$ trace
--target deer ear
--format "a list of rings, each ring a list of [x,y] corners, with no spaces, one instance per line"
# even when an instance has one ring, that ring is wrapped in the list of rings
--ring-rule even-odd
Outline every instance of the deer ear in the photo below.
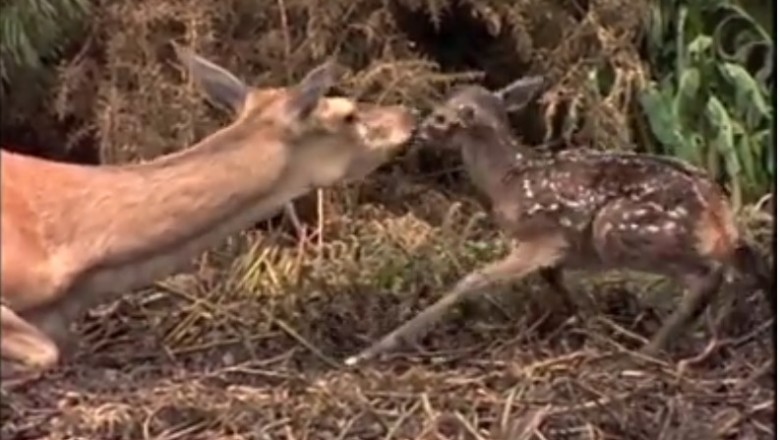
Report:
[[[525,107],[542,87],[545,79],[541,76],[529,76],[517,80],[497,91],[493,93],[500,99],[501,99],[507,112],[516,111]]]
[[[290,118],[300,120],[305,119],[310,116],[321,99],[336,82],[340,74],[340,70],[337,64],[333,60],[329,60],[313,69],[293,88],[291,97],[287,105],[288,114]]]
[[[224,68],[173,42],[174,50],[178,58],[205,93],[210,101],[215,104],[226,108],[236,113],[240,112],[243,108],[249,89],[247,85],[233,74]]]

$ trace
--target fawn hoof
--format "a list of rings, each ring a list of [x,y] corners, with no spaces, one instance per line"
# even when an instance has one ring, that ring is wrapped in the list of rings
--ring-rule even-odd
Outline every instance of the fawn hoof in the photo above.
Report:
[[[349,367],[353,367],[357,365],[360,361],[359,356],[351,356],[344,360],[344,364]]]
[[[394,344],[388,348],[388,340],[381,340],[381,341],[365,349],[356,355],[348,357],[343,361],[346,366],[351,367],[356,367],[359,363],[363,363],[378,356],[387,351],[395,346]],[[395,337],[389,340],[390,341],[395,341]]]
[[[361,363],[363,363],[376,356],[376,353],[371,349],[375,347],[371,347],[366,349],[355,355],[347,358],[343,361],[344,365],[348,367],[354,367]]]

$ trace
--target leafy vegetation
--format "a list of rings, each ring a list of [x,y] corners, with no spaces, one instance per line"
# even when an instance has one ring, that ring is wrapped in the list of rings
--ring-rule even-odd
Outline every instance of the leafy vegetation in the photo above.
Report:
[[[330,1],[327,8],[312,8],[318,1],[296,0],[262,6],[238,0],[219,5],[177,0],[158,7],[150,3],[73,0],[9,0],[0,7],[0,73],[4,93],[16,78],[44,70],[42,61],[55,56],[88,24],[95,39],[89,49],[105,59],[70,59],[60,66],[61,81],[55,88],[54,117],[73,119],[79,136],[95,136],[104,160],[123,160],[162,153],[173,143],[186,143],[198,136],[174,119],[182,117],[170,98],[180,93],[180,81],[162,73],[159,54],[164,42],[182,38],[218,60],[239,64],[251,75],[263,71],[263,81],[277,84],[301,73],[325,53],[336,50],[357,72],[351,87],[358,94],[376,94],[426,107],[459,75],[469,71],[485,71],[485,81],[495,87],[524,72],[544,72],[552,84],[543,108],[545,139],[558,134],[551,127],[554,114],[565,113],[562,136],[594,144],[603,149],[632,143],[629,102],[637,100],[649,126],[640,148],[680,157],[703,167],[732,188],[735,204],[756,199],[772,188],[775,172],[773,89],[775,76],[772,5],[756,0],[674,0],[650,3],[611,1],[577,11],[557,1],[439,0],[402,0],[387,2]],[[588,75],[607,65],[613,83],[604,90],[591,90]],[[199,118],[213,119],[195,96],[181,105],[198,109]],[[647,34],[647,53],[638,53],[633,35]],[[141,145],[146,151],[113,151],[118,145]],[[380,92],[379,85],[387,81],[404,83],[388,92]],[[525,140],[540,143],[540,138],[523,127]],[[468,21],[457,16],[462,8],[470,9]],[[156,90],[153,96],[140,95],[137,90]],[[118,123],[118,116],[143,119]],[[648,66],[656,82],[645,81]],[[145,117],[134,110],[145,105]],[[204,132],[215,125],[202,124]],[[650,21],[640,19],[649,11]],[[266,29],[258,39],[257,28]]]
[[[0,72],[3,88],[8,87],[11,82],[22,74],[40,72],[43,59],[57,54],[83,24],[83,19],[89,10],[90,2],[86,0],[5,0],[0,8]]]
[[[774,42],[768,30],[737,2],[726,0],[661,1],[654,7],[649,34],[650,61],[658,82],[641,92],[640,101],[658,144],[658,151],[677,156],[706,168],[713,175],[726,181],[731,188],[735,204],[740,205],[743,199],[754,200],[764,194],[773,184],[776,170],[775,165],[773,89],[775,83]],[[753,7],[753,14],[771,14],[771,4],[763,10]]]

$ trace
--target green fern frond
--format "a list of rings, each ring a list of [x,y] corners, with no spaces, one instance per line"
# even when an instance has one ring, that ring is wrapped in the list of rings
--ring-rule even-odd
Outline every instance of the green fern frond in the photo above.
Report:
[[[40,68],[44,59],[58,53],[64,46],[73,32],[79,28],[90,7],[89,0],[7,0],[0,8],[0,77],[5,87],[15,75]]]

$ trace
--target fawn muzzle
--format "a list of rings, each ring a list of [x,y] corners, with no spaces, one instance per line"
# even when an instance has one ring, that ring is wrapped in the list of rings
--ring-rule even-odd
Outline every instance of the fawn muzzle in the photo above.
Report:
[[[420,122],[417,132],[417,138],[420,143],[427,144],[445,142],[455,129],[462,126],[462,121],[445,108],[441,109],[437,109]]]

